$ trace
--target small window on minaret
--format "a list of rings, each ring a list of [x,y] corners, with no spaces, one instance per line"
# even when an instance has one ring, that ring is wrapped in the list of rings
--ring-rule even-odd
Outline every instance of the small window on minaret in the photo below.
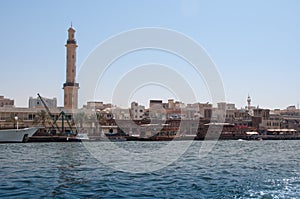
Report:
[[[72,55],[73,60],[74,59],[74,55]]]

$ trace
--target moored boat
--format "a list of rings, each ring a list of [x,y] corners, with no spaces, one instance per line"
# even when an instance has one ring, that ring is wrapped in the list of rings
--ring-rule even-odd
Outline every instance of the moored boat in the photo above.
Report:
[[[81,141],[86,141],[91,140],[88,136],[88,134],[86,133],[79,133],[76,135],[76,139],[83,140]]]
[[[6,143],[23,142],[27,142],[28,138],[29,138],[39,129],[36,127],[30,127],[32,128],[14,129],[10,129],[0,130],[0,143]]]

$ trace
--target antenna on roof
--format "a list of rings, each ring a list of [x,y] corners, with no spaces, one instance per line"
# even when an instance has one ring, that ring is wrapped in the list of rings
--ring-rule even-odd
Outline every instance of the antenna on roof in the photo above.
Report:
[[[72,27],[72,20],[71,22],[71,29]]]

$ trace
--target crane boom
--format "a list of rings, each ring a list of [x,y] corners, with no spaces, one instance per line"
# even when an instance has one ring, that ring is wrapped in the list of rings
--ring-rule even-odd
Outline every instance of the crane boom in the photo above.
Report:
[[[55,122],[51,122],[51,125],[53,129],[57,129],[61,134],[62,132],[57,124],[55,118],[53,117],[55,117],[50,111],[50,110],[47,105],[43,99],[40,95],[39,93],[37,94],[39,98],[43,104],[46,110],[52,121],[53,121]]]
[[[39,93],[37,94],[44,106],[48,114],[51,118],[52,119],[54,119],[54,116],[50,111],[47,105],[43,99],[40,95]]]
[[[44,106],[48,114],[51,118],[51,119],[53,122],[51,124],[52,128],[58,129],[57,130],[61,133],[65,133],[64,130],[65,132],[64,125],[64,121],[65,119],[67,123],[72,133],[73,133],[73,129],[71,124],[68,118],[64,112],[62,110],[60,113],[58,116],[58,117],[55,118],[55,115],[52,114],[46,103],[40,95],[39,93],[37,94]],[[61,116],[62,118],[62,128],[60,129],[57,123],[57,121]],[[75,133],[76,135],[77,133],[77,129]]]

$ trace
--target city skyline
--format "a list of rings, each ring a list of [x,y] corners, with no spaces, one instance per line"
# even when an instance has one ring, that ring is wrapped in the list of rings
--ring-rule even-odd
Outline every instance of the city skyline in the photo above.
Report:
[[[40,93],[46,97],[57,97],[59,106],[63,105],[63,94],[62,85],[65,81],[66,53],[64,46],[67,38],[67,30],[70,26],[71,20],[76,31],[76,39],[79,45],[77,55],[77,70],[81,66],[92,50],[100,43],[112,36],[127,30],[145,27],[157,27],[170,29],[183,33],[202,45],[216,65],[224,84],[226,99],[227,103],[235,103],[237,108],[245,107],[248,94],[252,97],[252,105],[270,109],[278,108],[283,109],[291,105],[297,106],[300,100],[299,83],[298,79],[300,59],[297,55],[299,51],[299,41],[300,25],[298,20],[300,7],[298,1],[291,1],[287,3],[276,1],[236,3],[232,1],[216,4],[199,1],[155,2],[119,2],[115,4],[111,2],[95,2],[91,4],[73,3],[70,10],[65,10],[70,2],[56,2],[56,4],[29,1],[25,2],[19,2],[17,7],[13,2],[7,1],[1,5],[1,22],[3,29],[0,35],[2,60],[0,60],[1,70],[0,80],[1,86],[0,94],[15,100],[15,106],[27,107],[29,96],[36,97],[36,93]],[[123,70],[128,66],[151,62],[157,60],[170,65],[190,79],[194,86],[198,84],[205,93],[196,97],[198,102],[211,102],[202,80],[197,79],[188,71],[182,69],[185,65],[178,59],[164,53],[150,52],[142,52],[122,60],[115,64],[116,68],[125,66]],[[159,96],[166,92],[151,93],[151,87],[147,96],[138,93],[132,101],[137,101],[142,104],[150,99],[160,98],[165,101],[169,98],[174,98],[171,93]],[[97,96],[98,101],[110,103],[105,95]],[[112,71],[114,75],[120,76],[116,71]],[[81,102],[80,107],[87,102]]]

